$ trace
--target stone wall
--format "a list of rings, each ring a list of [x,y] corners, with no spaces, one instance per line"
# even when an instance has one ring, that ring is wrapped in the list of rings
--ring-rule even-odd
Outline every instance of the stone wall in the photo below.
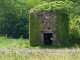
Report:
[[[57,14],[56,13],[52,13],[40,12],[42,13],[35,12],[34,15],[40,22],[41,28],[41,32],[40,30],[41,34],[41,40],[43,44],[44,36],[43,34],[46,33],[52,33],[53,35],[52,34],[53,42],[52,41],[53,45],[58,44],[59,44],[59,40],[57,30],[56,32],[57,22]]]

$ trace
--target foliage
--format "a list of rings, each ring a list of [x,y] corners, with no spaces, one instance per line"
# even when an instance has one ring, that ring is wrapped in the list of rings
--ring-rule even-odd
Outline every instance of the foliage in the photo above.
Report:
[[[41,28],[39,20],[35,17],[34,13],[30,13],[30,18],[29,23],[30,27],[29,25],[30,31],[29,29],[30,33],[29,31],[30,36],[29,34],[30,44],[33,45],[38,45],[42,42],[41,41],[40,42],[41,38],[40,34]]]
[[[43,3],[42,0],[36,0],[38,1],[32,0],[27,0],[27,9],[29,10],[34,7],[38,5]]]
[[[74,13],[70,14],[70,41],[68,41],[72,44],[79,44],[80,46],[80,40],[79,42],[80,38],[80,6],[79,8],[80,4],[80,0],[70,0],[77,3],[77,5],[74,9]]]
[[[32,0],[0,0],[0,35],[7,35],[8,37],[19,38],[19,37],[28,38],[28,32],[29,34],[28,29],[29,29],[28,25],[29,15],[29,10],[34,7],[35,11],[44,12],[53,12],[51,11],[55,12],[68,13],[72,12],[74,13],[74,17],[71,17],[74,19],[71,19],[70,29],[71,37],[70,35],[71,39],[70,42],[73,40],[78,41],[80,38],[79,36],[80,36],[79,28],[78,27],[80,26],[79,23],[79,21],[77,25],[76,25],[77,21],[77,17],[75,18],[76,15],[80,15],[80,0],[36,0],[38,1]],[[78,40],[77,39],[76,37],[78,36]],[[78,18],[78,22],[79,20],[80,18]],[[76,22],[74,22],[75,20]],[[37,6],[38,5],[40,6]],[[35,7],[36,6],[38,7]]]
[[[80,48],[80,45],[75,44],[71,45],[63,46],[65,45],[54,45],[46,46],[48,45],[35,46],[31,46],[30,43],[29,39],[24,39],[22,38],[16,39],[4,37],[0,37],[0,48],[4,49],[2,48],[9,49],[7,48],[11,49],[20,48],[21,49],[25,48],[34,49],[61,49],[65,48],[63,49],[68,48],[69,49],[74,48],[78,48],[76,49]]]
[[[55,1],[51,2],[47,3],[47,2],[34,8],[34,11],[39,12],[57,12],[64,13],[68,14],[73,11],[73,9],[76,4],[75,4],[71,1],[64,1],[66,2],[62,1]]]
[[[74,6],[74,3],[70,1],[64,1],[66,2],[60,1],[53,1],[55,2],[51,2],[47,3],[47,2],[34,8],[35,13],[36,12],[40,12],[38,13],[43,12],[54,12],[60,14],[57,18],[57,23],[58,21],[57,26],[57,31],[59,36],[60,42],[62,45],[68,45],[69,43],[69,17],[70,11],[71,13]],[[60,17],[59,18],[59,16],[60,16]]]
[[[80,16],[76,15],[77,16],[71,15],[70,18],[71,18],[70,23],[70,43],[75,44],[80,44],[80,40],[79,42],[80,38]]]
[[[69,18],[68,14],[60,14],[57,19],[57,30],[59,37],[59,38],[61,45],[68,45],[69,43]]]
[[[30,48],[31,47],[29,43],[29,40],[28,39],[24,39],[22,38],[16,39],[4,37],[0,37],[0,48],[8,48],[12,49],[19,48]]]
[[[22,36],[24,38],[28,38],[29,36],[28,37],[29,34],[28,29],[29,29],[28,25],[29,15],[29,10],[35,6],[43,3],[42,0],[36,0],[38,1],[32,0],[0,0],[1,1],[0,4],[1,5],[0,8],[0,34],[3,35],[7,35],[8,37],[19,38]]]
[[[1,11],[0,16],[0,34],[3,35],[7,35],[9,37],[18,38],[22,36],[24,38],[28,38],[28,17],[26,17],[28,13],[25,12],[27,12],[26,9],[27,9],[25,4],[27,4],[23,2],[26,0],[21,1],[19,0],[20,1],[12,0],[5,0],[7,1],[3,0],[5,1],[1,0],[0,5],[1,5],[0,8],[0,13]]]
[[[57,16],[57,20],[56,18],[57,22],[57,28],[56,26],[57,35],[59,36],[59,40],[62,46],[63,45],[68,45],[69,43],[69,19],[68,14],[58,14],[60,13],[56,14]],[[41,39],[41,29],[40,22],[36,16],[35,17],[36,12],[33,13],[30,13],[30,22],[29,20],[30,24],[29,22],[30,26],[30,33],[29,31],[30,35],[30,43],[33,44],[39,44],[37,43],[41,41],[40,37]],[[39,14],[38,11],[37,14]],[[42,14],[44,14],[43,12]],[[41,13],[40,12],[40,14],[41,14]],[[52,14],[53,14],[53,13],[52,12]]]
[[[79,4],[80,4],[80,0],[70,0]]]
[[[62,24],[60,25],[59,26],[63,25],[62,26],[62,28],[57,27],[59,28],[57,29],[60,37],[59,38],[63,41],[60,41],[64,44],[67,44],[64,42],[67,42],[69,44],[79,44],[80,42],[79,43],[80,37],[80,27],[79,29],[80,25],[80,21],[78,20],[80,20],[79,15],[80,17],[80,6],[79,8],[80,4],[79,5],[80,1],[78,0],[77,1],[71,0],[72,1],[68,0],[62,1],[59,0],[59,1],[56,0],[52,2],[47,2],[38,6],[37,5],[34,9],[35,12],[54,12],[63,14],[63,16],[62,14],[63,18],[60,18],[64,21],[58,20],[58,24]],[[63,34],[61,34],[63,33],[59,31],[64,30],[66,31],[62,31],[66,34],[65,35]],[[69,33],[67,35],[66,32],[67,32],[71,32],[70,33],[70,36],[69,34]],[[66,18],[65,16],[68,14],[68,15]],[[70,20],[70,25],[69,24],[68,20],[69,22]],[[68,22],[68,26],[66,25]],[[67,18],[68,21],[66,21]],[[71,37],[69,39],[69,36]],[[71,16],[72,15],[74,16]],[[76,17],[77,16],[79,17]],[[70,27],[70,30],[69,28]],[[62,29],[63,28],[65,29]]]

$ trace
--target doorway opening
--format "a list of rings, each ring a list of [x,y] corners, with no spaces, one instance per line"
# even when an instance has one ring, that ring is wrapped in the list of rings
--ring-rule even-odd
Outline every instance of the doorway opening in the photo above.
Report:
[[[52,44],[52,40],[51,40],[53,33],[44,33],[44,44],[47,45],[51,45]]]

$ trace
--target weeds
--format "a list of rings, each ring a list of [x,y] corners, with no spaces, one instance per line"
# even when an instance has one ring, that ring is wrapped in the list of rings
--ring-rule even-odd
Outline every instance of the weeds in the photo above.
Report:
[[[1,54],[0,55],[0,60],[80,60],[80,53],[75,53],[71,54],[68,52],[57,54],[59,53],[25,53],[27,54],[22,53],[22,54],[14,52],[15,53],[12,52],[8,54],[3,53]],[[4,57],[5,57],[5,58],[4,59]]]
[[[27,39],[21,39],[23,38],[16,39],[4,37],[0,37],[0,48],[24,48],[28,47],[26,48],[30,47],[29,40]]]

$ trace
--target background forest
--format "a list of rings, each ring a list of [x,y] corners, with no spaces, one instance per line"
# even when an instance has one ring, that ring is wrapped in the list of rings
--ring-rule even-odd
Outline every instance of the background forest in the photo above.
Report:
[[[6,35],[4,36],[15,38],[20,38],[20,37],[24,38],[28,38],[29,36],[28,30],[29,30],[28,24],[29,18],[29,13],[30,9],[31,9],[38,5],[43,4],[47,2],[58,1],[72,1],[73,2],[75,6],[72,12],[72,13],[69,14],[70,20],[70,41],[71,43],[75,43],[79,44],[80,42],[79,43],[80,37],[80,0],[0,0],[0,35],[2,36]]]

